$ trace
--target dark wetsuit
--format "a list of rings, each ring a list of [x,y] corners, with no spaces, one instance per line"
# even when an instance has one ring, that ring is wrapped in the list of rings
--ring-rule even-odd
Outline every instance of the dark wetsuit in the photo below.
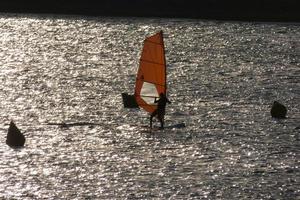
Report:
[[[157,103],[157,109],[151,114],[150,119],[150,127],[152,127],[152,120],[154,116],[158,116],[157,117],[159,120],[161,124],[161,128],[165,127],[164,126],[164,122],[165,108],[167,103],[171,103],[166,97],[164,94],[161,94],[159,99],[154,101],[156,102],[154,103]]]

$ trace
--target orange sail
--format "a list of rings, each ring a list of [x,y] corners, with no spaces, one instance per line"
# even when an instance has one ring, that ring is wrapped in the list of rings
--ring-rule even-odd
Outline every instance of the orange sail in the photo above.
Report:
[[[143,49],[140,60],[140,63],[137,75],[135,89],[135,97],[138,105],[151,114],[155,110],[157,106],[154,101],[159,98],[159,94],[162,93],[166,94],[166,67],[165,52],[163,38],[163,32],[161,31],[154,35],[149,37],[145,39]]]

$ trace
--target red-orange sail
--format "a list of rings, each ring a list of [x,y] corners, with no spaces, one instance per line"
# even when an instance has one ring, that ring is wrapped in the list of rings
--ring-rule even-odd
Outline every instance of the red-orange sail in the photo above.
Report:
[[[135,97],[138,105],[151,114],[155,110],[157,106],[154,101],[159,98],[159,94],[162,93],[166,94],[166,67],[165,52],[163,38],[163,32],[161,31],[154,35],[149,37],[145,39],[140,61],[139,67],[136,80],[135,91]]]

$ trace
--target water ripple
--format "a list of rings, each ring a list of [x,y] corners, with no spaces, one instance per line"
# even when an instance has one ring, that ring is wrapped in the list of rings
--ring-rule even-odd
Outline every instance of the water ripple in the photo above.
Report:
[[[299,185],[299,163],[297,157],[299,153],[299,55],[299,26],[290,24],[224,22],[172,19],[94,18],[51,16],[11,16],[2,14],[0,18],[0,76],[1,120],[2,144],[4,144],[9,121],[13,119],[27,138],[25,148],[13,149],[5,145],[0,146],[1,159],[0,170],[0,198],[9,199],[284,199],[298,199],[300,194]],[[132,93],[142,44],[144,37],[160,29],[164,29],[168,68],[169,97],[173,103],[167,109],[166,124],[185,122],[186,127],[181,129],[168,129],[150,133],[148,129],[149,116],[140,110],[127,110],[123,108],[121,96],[122,91]],[[288,118],[284,120],[271,119],[269,111],[273,100],[279,100],[288,107]],[[65,127],[58,125],[63,123],[70,125]]]

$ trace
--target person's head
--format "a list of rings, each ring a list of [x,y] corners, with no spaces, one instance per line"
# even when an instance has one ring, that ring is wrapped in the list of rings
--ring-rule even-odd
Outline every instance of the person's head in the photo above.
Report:
[[[160,97],[164,97],[164,93],[160,93]]]

